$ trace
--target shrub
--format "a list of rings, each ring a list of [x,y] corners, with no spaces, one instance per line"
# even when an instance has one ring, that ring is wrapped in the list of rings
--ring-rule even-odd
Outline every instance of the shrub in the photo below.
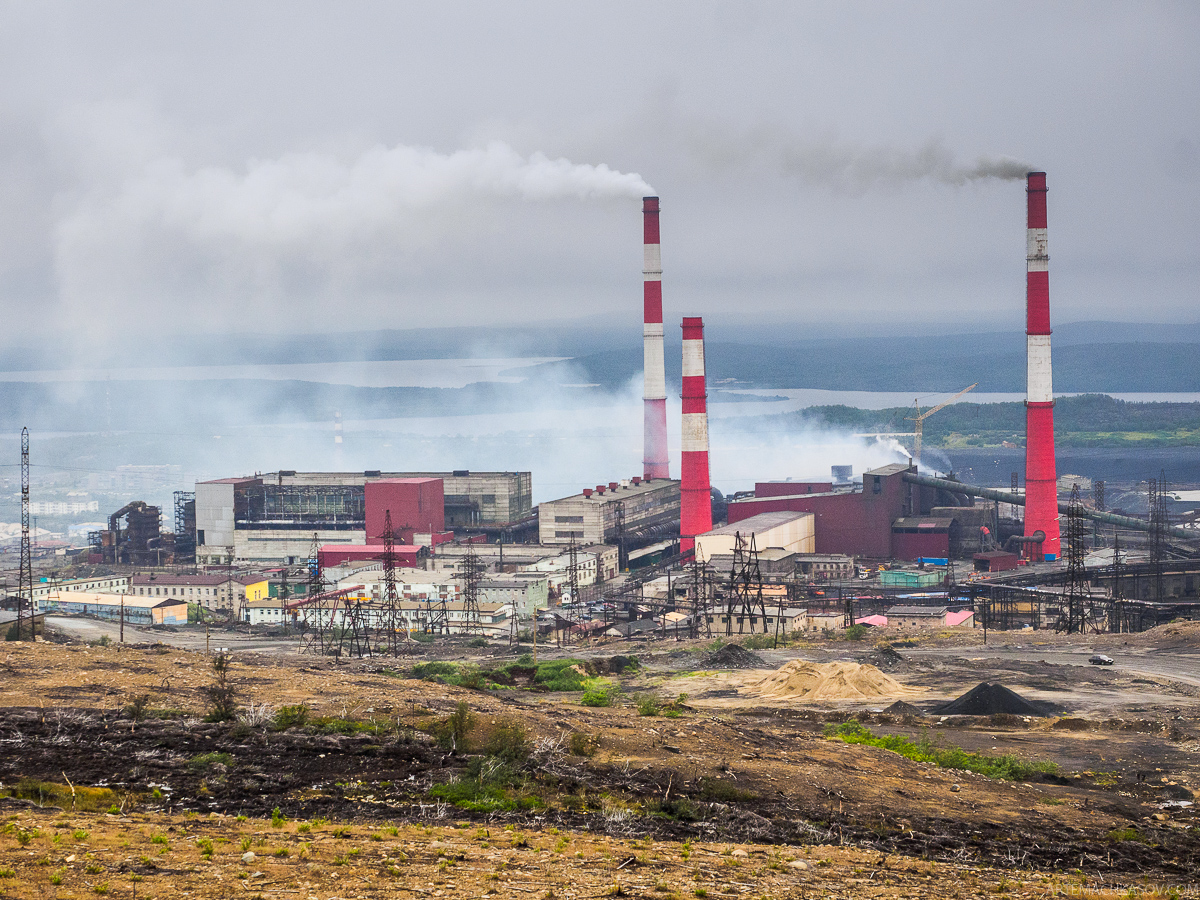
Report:
[[[203,692],[209,701],[209,710],[205,721],[214,722],[236,720],[238,710],[236,690],[229,682],[228,678],[231,661],[229,654],[222,652],[214,656],[212,665],[215,678],[214,683],[203,688]]]
[[[586,682],[583,695],[580,701],[582,705],[593,707],[610,707],[619,691],[618,687],[605,679],[591,679]]]
[[[657,699],[653,695],[647,694],[641,694],[636,697],[636,704],[639,716],[658,716],[661,710],[661,707]]]
[[[434,734],[440,746],[445,749],[466,752],[469,747],[469,735],[476,723],[476,717],[465,702],[460,701],[453,713],[443,721],[438,723],[434,727]]]
[[[467,646],[473,648],[480,648],[488,646],[489,642],[487,638],[482,636],[474,637],[469,641]]]
[[[489,755],[510,762],[523,762],[529,755],[530,751],[527,728],[516,720],[507,720],[499,723],[491,729],[484,744],[484,750]]]
[[[585,757],[589,758],[595,755],[598,749],[599,743],[598,737],[581,732],[572,732],[568,740],[568,748],[570,753],[575,756]]]
[[[453,663],[436,661],[418,664],[413,669],[413,676],[417,678],[428,680],[435,680],[438,676],[457,675],[459,667]]]
[[[845,639],[853,641],[860,641],[864,639],[868,632],[868,627],[861,624],[855,624],[846,629],[844,633]]]
[[[274,727],[279,730],[285,730],[289,728],[305,726],[309,720],[309,708],[304,704],[282,706],[277,712],[274,719]]]
[[[130,700],[124,707],[123,712],[135,723],[142,721],[147,716],[149,701],[150,699],[148,694],[141,694]]]

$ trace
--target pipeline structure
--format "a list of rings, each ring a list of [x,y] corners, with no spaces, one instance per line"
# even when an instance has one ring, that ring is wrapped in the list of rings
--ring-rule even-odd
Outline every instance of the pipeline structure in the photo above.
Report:
[[[992,500],[1003,503],[1026,507],[1026,538],[1034,538],[1028,526],[1029,507],[1026,496],[995,489],[970,485],[948,479],[922,475],[911,472],[905,472],[900,476],[907,482],[958,494]],[[1150,532],[1153,526],[1150,521],[1078,506],[1077,514],[1086,519],[1131,530]],[[1163,533],[1182,540],[1194,542],[1200,539],[1200,533],[1173,526],[1163,526]],[[1054,531],[1058,533],[1058,516],[1070,514],[1071,506],[1067,503],[1059,503],[1055,495]]]
[[[646,479],[669,478],[666,401],[664,338],[662,303],[659,197],[644,197],[643,202],[644,261],[643,269],[644,283],[644,443],[643,475]]]
[[[1047,240],[1047,189],[1045,172],[1029,172],[1027,178],[1027,303],[1026,494],[1025,537],[1032,537],[1036,531],[1043,531],[1046,537],[1040,545],[1030,542],[1025,545],[1027,557],[1037,556],[1038,550],[1048,559],[1057,559],[1060,554],[1060,530],[1058,515],[1054,429]]]
[[[706,381],[703,319],[699,317],[685,317],[682,321],[683,342],[682,357],[681,501],[680,552],[686,554],[694,551],[696,536],[712,530],[712,499],[710,479]]]

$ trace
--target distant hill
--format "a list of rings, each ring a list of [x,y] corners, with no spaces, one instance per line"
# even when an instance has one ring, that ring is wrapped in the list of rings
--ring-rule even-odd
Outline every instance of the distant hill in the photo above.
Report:
[[[710,338],[705,347],[710,388],[723,383],[742,387],[882,391],[911,390],[921,392],[956,391],[976,381],[980,392],[1022,392],[1025,387],[1025,335],[965,335],[950,337],[926,336],[828,341],[803,347],[724,343]],[[1163,392],[1200,391],[1200,343],[1143,343],[1115,342],[1102,344],[1069,344],[1054,347],[1054,387],[1057,392]],[[638,346],[588,354],[564,363],[550,363],[524,371],[532,377],[574,383],[582,380],[614,389],[642,372],[642,349]],[[677,382],[681,376],[681,351],[667,344],[667,383]]]

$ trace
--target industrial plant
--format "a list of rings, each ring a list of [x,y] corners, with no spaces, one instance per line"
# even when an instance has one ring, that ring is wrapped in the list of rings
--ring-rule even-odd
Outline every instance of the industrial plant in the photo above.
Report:
[[[959,627],[1116,631],[1139,629],[1200,608],[1197,531],[1170,524],[1155,496],[1145,518],[1109,512],[1100,493],[1086,497],[1060,481],[1056,473],[1049,289],[1046,174],[1032,171],[1027,178],[1025,474],[1006,488],[972,485],[922,465],[922,423],[966,392],[913,417],[915,439],[908,458],[859,473],[833,458],[827,475],[804,471],[725,497],[711,484],[704,321],[683,315],[679,481],[669,476],[660,198],[643,198],[643,472],[580,472],[580,492],[533,505],[533,472],[408,471],[232,473],[175,493],[174,530],[164,529],[160,508],[135,498],[108,516],[108,528],[92,532],[78,562],[124,576],[90,591],[176,598],[249,626],[300,630],[320,652],[328,652],[335,631],[353,654],[394,651],[416,633],[482,633],[516,642],[524,632],[551,632],[559,642],[603,634],[627,637],[684,629],[691,635],[773,632],[803,620],[886,626],[890,609],[921,607],[972,612]],[[72,579],[34,589],[23,561],[20,582],[8,601],[24,617],[67,608],[65,595],[84,589]],[[94,614],[108,616],[107,607],[92,599]],[[84,609],[82,594],[71,598],[71,610]],[[335,441],[344,439],[339,412]]]

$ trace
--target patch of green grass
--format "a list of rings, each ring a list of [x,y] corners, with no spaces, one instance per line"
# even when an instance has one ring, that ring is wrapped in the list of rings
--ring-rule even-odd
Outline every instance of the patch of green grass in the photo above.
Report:
[[[936,745],[925,735],[915,742],[906,737],[895,735],[876,735],[856,721],[827,726],[824,733],[827,738],[853,744],[865,744],[894,752],[914,761],[930,763],[941,767],[970,771],[1000,780],[1027,781],[1041,774],[1056,774],[1059,770],[1057,765],[1049,761],[1027,762],[1011,754],[996,756],[968,752],[961,748]]]
[[[204,772],[217,765],[228,766],[233,765],[233,758],[229,753],[219,752],[212,752],[199,754],[191,758],[187,764],[188,769],[194,773]]]
[[[579,700],[582,705],[592,707],[610,707],[620,692],[619,686],[607,679],[601,678],[595,678],[585,681],[583,697]]]
[[[306,726],[309,720],[309,710],[306,704],[282,706],[276,713],[273,724],[277,730],[285,730],[289,728]]]
[[[542,690],[558,692],[575,692],[584,691],[590,678],[594,675],[594,670],[590,672],[587,664],[581,660],[569,658],[567,659],[550,661],[539,664],[534,679],[535,685]]]
[[[726,803],[751,803],[760,799],[759,795],[751,791],[739,787],[727,780],[708,777],[700,778],[699,797],[704,800]]]
[[[0,796],[29,800],[41,806],[57,806],[67,809],[90,812],[106,812],[113,806],[119,803],[120,799],[113,790],[106,788],[98,788],[79,785],[72,787],[30,778],[23,778],[14,785],[0,790]]]

